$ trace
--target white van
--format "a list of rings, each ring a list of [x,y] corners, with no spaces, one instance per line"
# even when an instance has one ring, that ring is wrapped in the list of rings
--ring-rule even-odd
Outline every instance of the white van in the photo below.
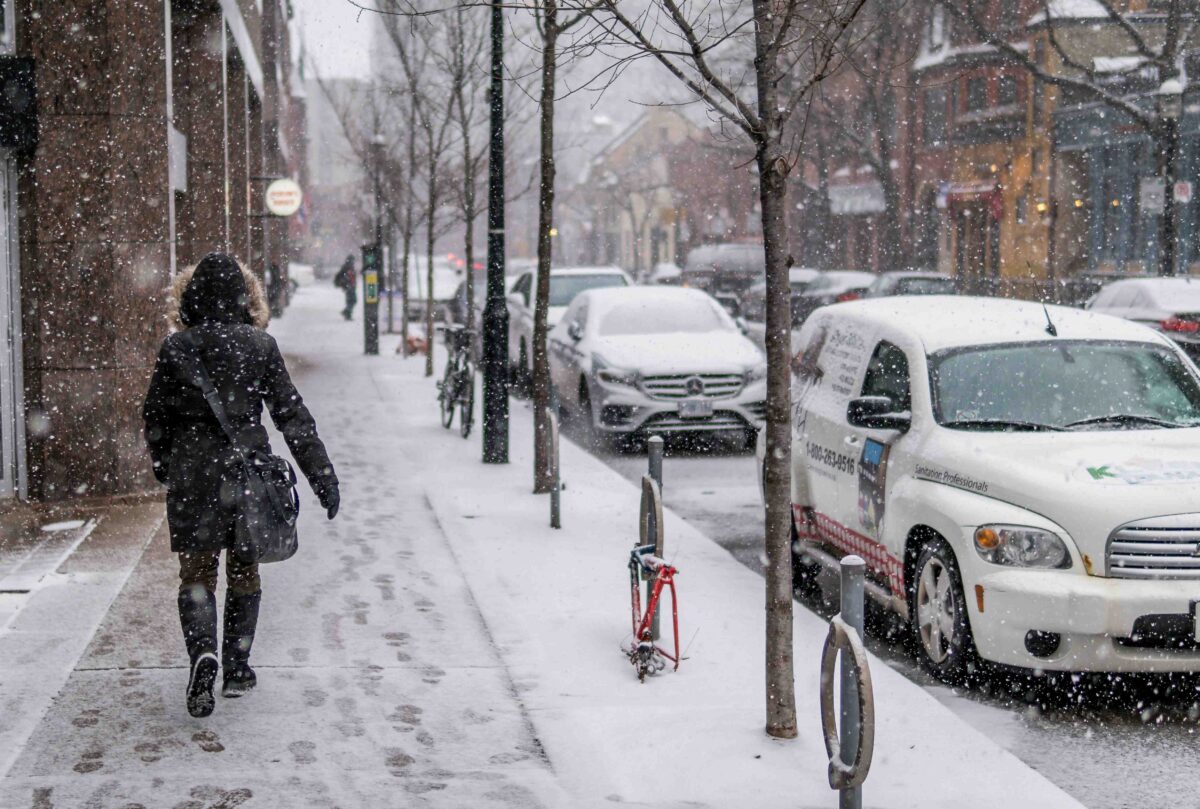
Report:
[[[864,300],[822,308],[793,337],[793,506],[797,570],[804,576],[850,552],[868,560],[868,592],[911,622],[921,663],[948,682],[962,678],[977,656],[996,663],[1047,670],[1119,672],[1200,671],[1197,605],[1200,600],[1200,378],[1192,362],[1165,336],[1129,321],[1084,311],[1010,300],[939,296]]]

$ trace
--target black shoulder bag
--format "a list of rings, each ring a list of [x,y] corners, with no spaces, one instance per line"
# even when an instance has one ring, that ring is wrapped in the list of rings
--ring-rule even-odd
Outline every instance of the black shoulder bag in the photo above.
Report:
[[[299,510],[299,498],[296,489],[297,477],[293,467],[287,459],[259,450],[250,450],[242,445],[201,360],[196,346],[192,344],[189,359],[194,364],[192,376],[240,460],[245,476],[245,484],[238,493],[235,541],[232,551],[241,561],[248,563],[267,563],[288,560],[298,549],[297,521]]]

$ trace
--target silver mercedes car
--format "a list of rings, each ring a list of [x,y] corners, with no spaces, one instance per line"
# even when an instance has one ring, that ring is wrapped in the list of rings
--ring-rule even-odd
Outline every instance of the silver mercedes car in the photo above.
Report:
[[[552,382],[562,408],[568,415],[582,417],[596,436],[610,439],[681,433],[723,433],[735,435],[751,447],[765,414],[766,366],[762,353],[712,297],[697,289],[666,287],[630,287],[587,290],[577,296],[547,338]]]

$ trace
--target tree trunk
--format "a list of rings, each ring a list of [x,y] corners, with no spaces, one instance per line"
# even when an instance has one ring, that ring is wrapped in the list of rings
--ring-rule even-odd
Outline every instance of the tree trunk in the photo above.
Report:
[[[1179,208],[1173,198],[1174,184],[1177,178],[1178,158],[1180,149],[1179,126],[1178,121],[1163,117],[1152,136],[1156,157],[1158,174],[1164,182],[1164,209],[1159,218],[1158,238],[1159,246],[1159,259],[1158,274],[1162,276],[1172,276],[1176,274],[1177,266],[1178,228]]]
[[[540,183],[537,252],[538,263],[532,346],[532,395],[535,428],[534,493],[549,493],[553,486],[549,457],[544,437],[548,428],[546,412],[550,402],[550,386],[547,347],[547,325],[552,247],[551,233],[553,218],[555,172],[554,145],[554,125],[557,28],[557,0],[544,0],[543,64],[540,104]]]
[[[767,356],[766,449],[764,466],[766,577],[766,733],[776,738],[794,738],[797,734],[793,653],[793,591],[791,553],[791,484],[790,371],[791,318],[787,224],[787,179],[789,164],[782,143],[778,53],[772,48],[776,24],[772,0],[754,0],[756,85],[758,113],[763,130],[757,133],[756,151],[766,272],[766,318],[764,338]]]

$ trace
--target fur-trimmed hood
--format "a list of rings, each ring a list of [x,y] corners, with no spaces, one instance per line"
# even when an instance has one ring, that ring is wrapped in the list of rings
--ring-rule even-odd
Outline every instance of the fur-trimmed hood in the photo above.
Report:
[[[254,274],[239,263],[233,262],[239,268],[245,287],[245,309],[247,316],[246,321],[259,328],[266,328],[269,321],[270,310],[262,284]],[[210,255],[199,265],[181,270],[170,286],[167,304],[167,319],[172,330],[179,331],[194,323],[185,324],[186,317],[181,314],[185,309],[185,295],[192,284],[197,269],[212,257]],[[194,296],[197,290],[192,290]]]

